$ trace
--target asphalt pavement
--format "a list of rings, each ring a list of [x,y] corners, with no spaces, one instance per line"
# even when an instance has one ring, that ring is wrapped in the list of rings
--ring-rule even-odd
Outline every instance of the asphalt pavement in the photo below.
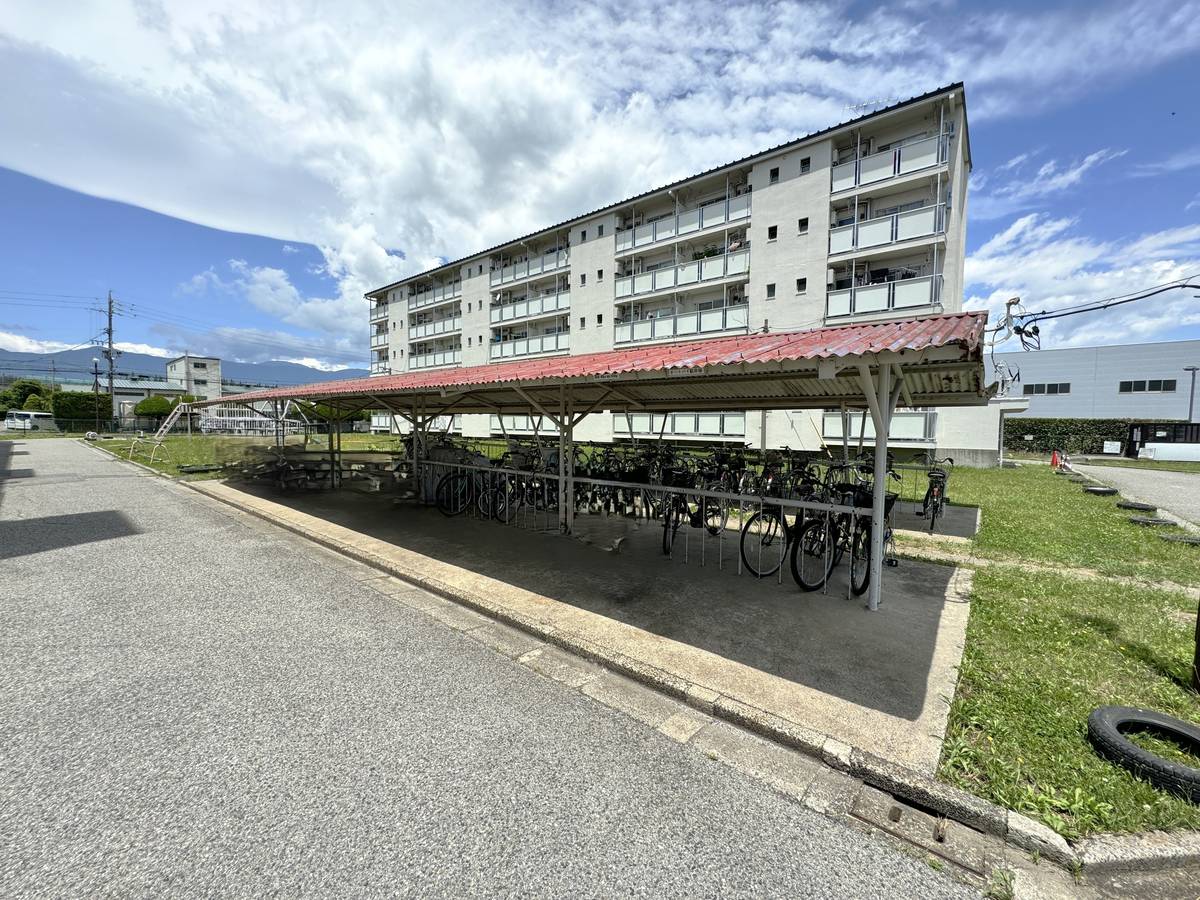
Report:
[[[923,897],[968,896],[966,888],[879,840],[818,814],[716,761],[521,665],[356,580],[335,555],[253,519],[225,514],[211,501],[68,440],[0,441],[0,825],[0,894],[6,898],[99,895],[410,895]]]
[[[1152,504],[1190,522],[1200,525],[1200,474],[1128,467],[1073,465],[1073,468],[1116,488],[1127,498]]]

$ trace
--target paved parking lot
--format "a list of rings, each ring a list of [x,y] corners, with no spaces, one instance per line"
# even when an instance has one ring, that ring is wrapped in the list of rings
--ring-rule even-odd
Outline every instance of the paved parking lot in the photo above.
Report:
[[[1110,466],[1075,465],[1081,472],[1117,488],[1125,497],[1153,504],[1187,521],[1200,525],[1200,474]]]
[[[185,894],[434,895],[621,895],[962,896],[968,892],[921,862],[801,806],[764,786],[429,619],[350,575],[340,558],[68,440],[0,442],[0,680],[0,892],[4,897]]]

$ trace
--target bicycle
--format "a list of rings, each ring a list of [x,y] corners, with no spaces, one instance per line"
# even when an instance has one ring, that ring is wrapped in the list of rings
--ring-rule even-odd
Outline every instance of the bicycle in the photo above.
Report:
[[[948,482],[949,473],[942,465],[954,466],[953,458],[938,459],[927,453],[926,461],[929,466],[927,473],[928,485],[923,501],[921,516],[929,519],[929,533],[935,532],[937,518],[944,514],[945,505],[948,499],[946,491]]]
[[[662,547],[664,555],[671,556],[678,530],[686,523],[691,528],[705,528],[711,536],[718,536],[723,532],[728,513],[718,499],[694,495],[690,496],[672,491],[663,498],[663,532]],[[677,468],[668,468],[663,471],[663,487],[696,487],[696,476],[693,470],[685,463]]]
[[[791,546],[807,520],[803,511],[799,511],[789,520],[782,506],[764,503],[743,525],[740,538],[740,553],[745,570],[757,578],[771,577],[779,570]],[[806,466],[799,472],[789,472],[787,476],[778,480],[772,475],[765,478],[765,486],[768,491],[778,484],[786,484],[786,490],[779,493],[802,500],[812,500],[817,497],[819,481],[815,473]],[[782,536],[782,546],[777,555],[772,551]]]

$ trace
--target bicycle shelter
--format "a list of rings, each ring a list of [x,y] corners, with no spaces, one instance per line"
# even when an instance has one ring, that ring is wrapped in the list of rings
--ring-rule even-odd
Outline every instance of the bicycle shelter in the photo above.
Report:
[[[480,366],[439,369],[270,389],[194,403],[193,408],[222,403],[261,404],[268,400],[277,412],[286,400],[318,403],[330,411],[330,465],[337,471],[340,451],[333,427],[342,417],[369,409],[385,409],[413,428],[413,468],[421,464],[421,449],[432,421],[449,414],[468,413],[542,415],[557,427],[559,438],[559,525],[564,532],[571,531],[574,517],[573,430],[591,412],[664,413],[688,411],[827,409],[839,407],[869,411],[875,431],[872,521],[883,521],[886,498],[888,431],[896,407],[975,406],[986,404],[992,392],[984,384],[983,350],[986,312],[967,312],[894,321],[841,325],[794,332],[762,333],[628,348],[588,354],[549,357]],[[884,561],[883,528],[873,528],[870,564],[869,608],[878,609]]]

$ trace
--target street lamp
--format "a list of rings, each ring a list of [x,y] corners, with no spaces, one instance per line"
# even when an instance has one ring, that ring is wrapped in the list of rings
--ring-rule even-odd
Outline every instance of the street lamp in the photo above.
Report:
[[[99,358],[92,357],[94,381],[93,385],[94,395],[95,431],[99,433],[99,392],[100,388],[99,381]]]
[[[1196,379],[1196,374],[1200,367],[1195,365],[1183,367],[1185,372],[1190,372],[1191,378],[1189,397],[1188,423],[1194,422],[1193,414],[1194,410]]]

